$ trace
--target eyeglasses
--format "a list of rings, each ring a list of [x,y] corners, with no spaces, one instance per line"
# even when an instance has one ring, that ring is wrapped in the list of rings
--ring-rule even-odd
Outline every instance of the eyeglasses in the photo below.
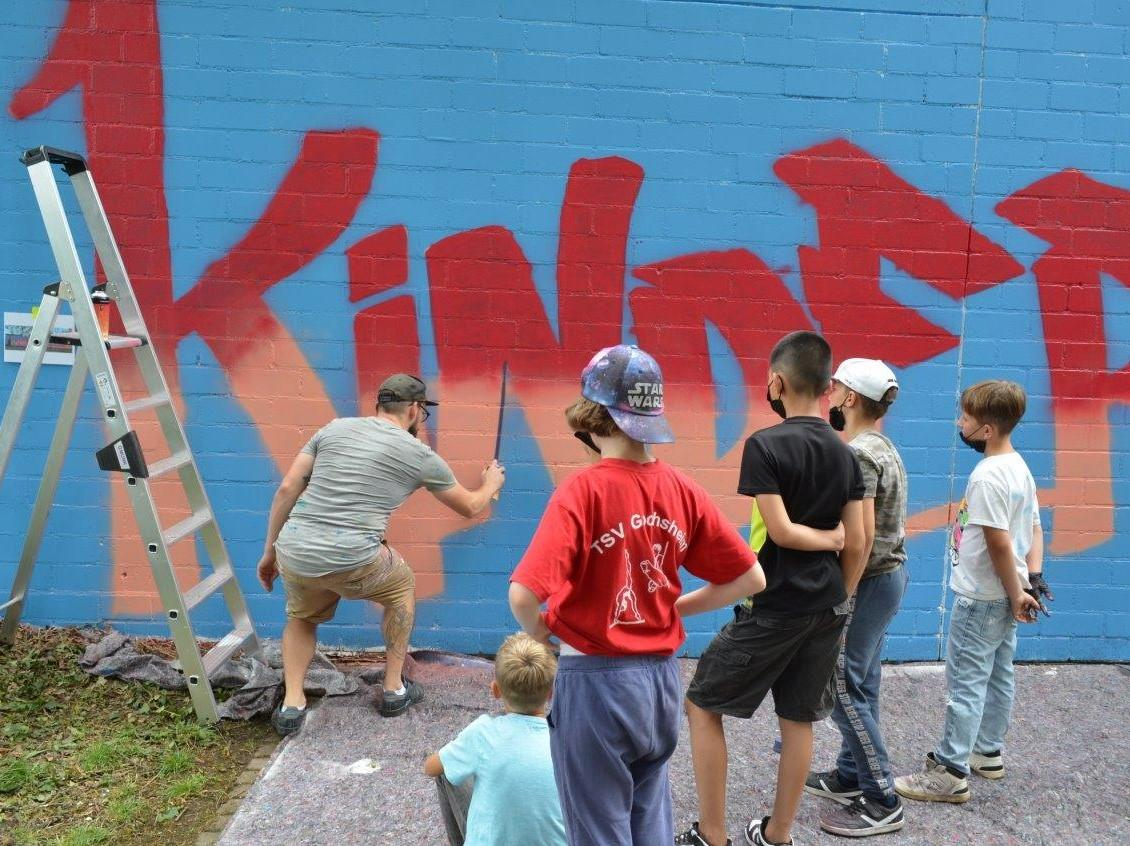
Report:
[[[426,422],[430,417],[431,413],[427,406],[421,403],[418,403],[418,407],[419,407],[422,413],[422,422]]]

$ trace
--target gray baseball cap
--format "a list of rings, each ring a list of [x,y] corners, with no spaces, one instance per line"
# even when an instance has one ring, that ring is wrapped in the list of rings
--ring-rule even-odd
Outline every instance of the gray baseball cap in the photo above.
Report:
[[[438,403],[427,398],[427,385],[416,376],[400,373],[388,377],[381,385],[378,391],[377,398],[377,403],[406,402],[418,402],[428,406],[437,406]]]

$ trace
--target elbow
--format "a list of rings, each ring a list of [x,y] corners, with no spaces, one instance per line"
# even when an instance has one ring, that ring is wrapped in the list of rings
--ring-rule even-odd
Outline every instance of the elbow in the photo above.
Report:
[[[759,563],[756,563],[747,574],[748,591],[748,595],[753,595],[761,592],[767,587],[767,580],[763,569]]]

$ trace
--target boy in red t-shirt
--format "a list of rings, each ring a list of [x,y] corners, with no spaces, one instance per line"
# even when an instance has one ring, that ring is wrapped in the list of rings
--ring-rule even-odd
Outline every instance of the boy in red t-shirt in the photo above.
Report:
[[[674,654],[686,638],[681,618],[725,606],[765,588],[765,577],[754,554],[699,484],[652,456],[647,445],[675,440],[663,414],[663,380],[655,359],[635,346],[620,345],[599,351],[581,375],[582,397],[565,412],[574,433],[602,455],[599,462],[567,479],[553,494],[537,531],[511,579],[510,604],[516,618],[528,633],[546,643],[551,635],[561,639],[561,655],[549,720],[552,758],[569,840],[573,846],[654,846],[674,841],[673,817],[667,763],[677,744],[682,695],[679,669]],[[679,567],[707,581],[707,585],[682,596]]]

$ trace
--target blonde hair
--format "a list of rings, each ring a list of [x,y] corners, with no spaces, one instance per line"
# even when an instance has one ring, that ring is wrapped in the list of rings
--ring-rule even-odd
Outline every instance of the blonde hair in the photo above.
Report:
[[[517,633],[506,638],[495,656],[495,677],[505,702],[515,713],[532,713],[542,710],[551,694],[557,667],[556,659],[550,650],[543,644],[524,633]]]
[[[565,414],[568,425],[575,431],[581,431],[605,437],[609,437],[620,431],[607,409],[603,406],[588,399],[580,398],[565,410]]]
[[[968,387],[961,395],[961,409],[980,423],[994,425],[1002,435],[1007,435],[1013,430],[1026,411],[1026,394],[1022,387],[1014,382],[1002,380],[986,380]]]

